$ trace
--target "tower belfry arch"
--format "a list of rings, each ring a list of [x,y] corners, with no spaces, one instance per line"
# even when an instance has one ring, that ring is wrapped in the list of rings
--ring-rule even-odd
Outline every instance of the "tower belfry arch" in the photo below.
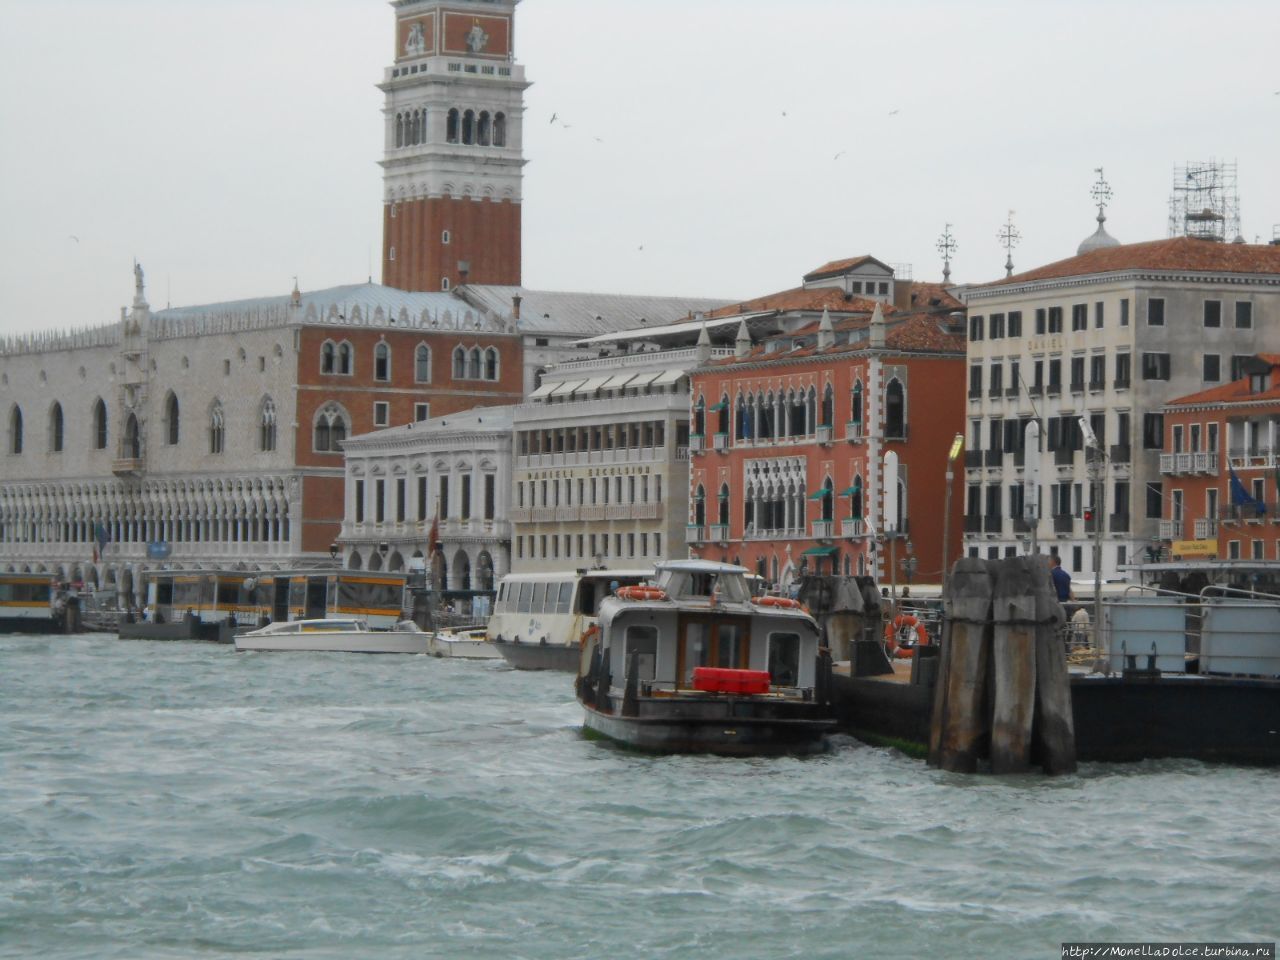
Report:
[[[382,78],[385,122],[382,277],[386,285],[412,291],[444,291],[464,283],[521,284],[521,192],[523,159],[524,68],[514,60],[514,13],[517,0],[392,0],[396,15],[395,59]]]

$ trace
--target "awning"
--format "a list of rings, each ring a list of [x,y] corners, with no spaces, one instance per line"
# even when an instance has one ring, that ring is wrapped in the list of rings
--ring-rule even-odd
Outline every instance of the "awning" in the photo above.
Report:
[[[539,398],[547,396],[556,388],[561,386],[564,383],[560,381],[551,381],[553,382],[544,381],[538,388],[529,395],[529,399]]]
[[[823,487],[807,496],[809,500],[819,500],[829,495],[834,491],[829,487]]]
[[[567,381],[562,383],[552,391],[552,396],[563,396],[571,394],[576,389],[584,385],[586,381],[582,380],[579,381]]]
[[[728,409],[728,401],[722,401],[706,409],[710,412],[716,412],[726,410]]]
[[[653,371],[639,374],[625,386],[627,390],[639,390],[651,384],[654,379],[659,375],[660,371]]]
[[[860,485],[853,485],[841,491],[838,495],[844,497],[852,496],[861,494],[862,489]]]
[[[677,383],[685,374],[684,370],[675,369],[672,369],[661,372],[650,386],[656,387],[667,386]]]
[[[801,556],[829,556],[837,552],[838,547],[834,546],[817,546],[808,549],[802,552]]]
[[[608,375],[591,378],[573,389],[575,394],[589,395],[600,389],[610,378]]]
[[[630,373],[624,373],[611,376],[603,385],[603,389],[621,389],[634,378],[635,375]]]

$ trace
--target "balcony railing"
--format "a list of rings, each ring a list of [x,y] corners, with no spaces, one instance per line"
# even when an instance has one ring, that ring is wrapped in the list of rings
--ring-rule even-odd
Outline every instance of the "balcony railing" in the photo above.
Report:
[[[1192,470],[1196,473],[1203,473],[1216,476],[1218,473],[1217,452],[1198,452],[1193,454],[1193,461]]]
[[[968,397],[970,400],[981,399],[983,395],[982,389],[980,388],[970,388],[968,392]]]
[[[729,538],[729,524],[714,524],[709,526],[709,539],[714,542],[723,543],[727,542]]]
[[[1032,529],[1032,523],[1022,516],[1013,518],[1012,527],[1014,532],[1023,534],[1030,533]]]
[[[1217,535],[1218,523],[1216,519],[1206,518],[1199,518],[1194,521],[1193,529],[1195,539],[1216,539]]]
[[[1055,464],[1060,466],[1073,464],[1075,451],[1068,448],[1060,448],[1054,451],[1054,460]]]
[[[1229,452],[1229,458],[1230,466],[1237,470],[1263,468],[1273,469],[1280,464],[1280,456],[1277,456],[1277,451],[1266,448],[1248,449],[1233,448]]]
[[[688,449],[690,453],[702,453],[704,449],[704,437],[701,435],[690,435],[689,440]]]
[[[1169,541],[1182,539],[1183,521],[1167,520],[1161,520],[1159,523],[1159,539]]]
[[[827,445],[831,444],[833,429],[830,424],[824,425],[820,424],[816,426],[816,439],[818,444],[823,445]]]
[[[1112,464],[1129,464],[1131,457],[1131,447],[1127,444],[1113,444],[1110,448],[1109,457]]]
[[[1004,455],[1003,450],[994,450],[990,449],[984,452],[984,464],[988,467],[998,467],[1002,465]]]
[[[1049,383],[1046,388],[1046,394],[1049,396],[1056,396],[1062,394],[1062,387],[1061,383]]]
[[[863,423],[858,419],[853,421],[848,421],[846,425],[846,441],[853,443],[861,442],[864,438],[863,431]]]
[[[1053,515],[1053,528],[1055,533],[1060,534],[1069,534],[1073,532],[1074,528],[1074,517],[1070,515]]]
[[[842,535],[846,538],[858,538],[866,535],[865,521],[861,518],[846,518],[842,520]]]
[[[702,543],[706,541],[706,529],[704,526],[693,524],[686,525],[686,542],[691,544],[698,543]]]
[[[1090,380],[1088,384],[1088,388],[1090,392],[1099,392],[1105,390],[1105,381],[1099,380]]]
[[[811,522],[812,537],[816,539],[825,540],[831,539],[834,524],[832,520],[816,520]]]
[[[980,515],[965,515],[964,520],[964,532],[969,533],[978,533],[982,532],[982,525],[983,517]]]
[[[713,442],[714,450],[718,452],[723,452],[727,450],[729,446],[729,433],[716,433],[713,437]]]
[[[1015,398],[1019,395],[1020,389],[1016,383],[1011,385],[1005,389],[1004,394],[1006,398]]]
[[[1073,394],[1083,394],[1085,391],[1085,386],[1083,381],[1072,381],[1070,384],[1070,392]]]
[[[1013,452],[1013,463],[1015,467],[1021,467],[1025,466],[1025,449],[1018,449]]]
[[[1131,383],[1130,379],[1126,377],[1127,378],[1116,378],[1113,382],[1113,387],[1117,390],[1128,389]]]
[[[137,476],[143,474],[145,463],[144,458],[140,457],[123,457],[112,461],[112,471],[115,476]]]
[[[1159,467],[1160,473],[1165,475],[1172,474],[1176,471],[1176,455],[1171,453],[1167,454],[1163,453],[1159,457]]]
[[[1037,397],[1043,395],[1044,391],[1044,387],[1043,384],[1036,383],[1029,386],[1028,389],[1028,394],[1033,397]]]
[[[984,462],[983,451],[979,450],[965,450],[964,455],[966,468],[981,468]]]
[[[986,533],[993,533],[998,534],[1002,532],[1003,526],[1003,517],[1000,515],[985,515],[983,518],[983,531]]]
[[[995,399],[1003,398],[1004,392],[1003,384],[996,384],[992,384],[988,389],[988,397]]]

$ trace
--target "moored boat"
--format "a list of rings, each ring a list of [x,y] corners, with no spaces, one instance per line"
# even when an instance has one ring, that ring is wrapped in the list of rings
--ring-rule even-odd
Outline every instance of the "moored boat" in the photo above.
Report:
[[[632,748],[656,752],[681,752],[744,756],[816,753],[826,749],[826,736],[836,727],[825,701],[830,660],[820,656],[816,621],[795,601],[778,597],[752,597],[741,567],[706,561],[659,562],[654,586],[623,587],[601,602],[598,629],[589,631],[581,647],[577,694],[584,709],[584,730]]]
[[[434,656],[444,658],[477,659],[502,659],[502,655],[494,643],[487,640],[485,627],[459,630],[442,630],[432,633],[428,641],[428,652]]]
[[[424,654],[428,652],[429,633],[422,631],[410,621],[404,621],[391,630],[370,630],[362,619],[315,619],[273,623],[256,630],[235,635],[234,642],[237,652],[255,651],[332,652],[399,654]]]

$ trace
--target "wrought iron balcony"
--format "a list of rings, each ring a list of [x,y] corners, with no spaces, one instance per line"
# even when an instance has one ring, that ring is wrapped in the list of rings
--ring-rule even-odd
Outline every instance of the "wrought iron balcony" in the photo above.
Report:
[[[1054,460],[1055,464],[1060,466],[1073,464],[1075,451],[1068,448],[1060,448],[1054,451]]]
[[[1128,464],[1131,459],[1131,447],[1127,444],[1114,444],[1110,446],[1109,457],[1112,464]]]
[[[1121,532],[1129,532],[1130,528],[1130,517],[1128,513],[1122,514],[1112,514],[1109,518],[1109,530],[1114,533]]]
[[[986,533],[993,533],[998,534],[1002,532],[1003,528],[1003,517],[1000,515],[985,515],[983,518],[983,531]]]
[[[983,451],[979,450],[965,450],[964,456],[966,468],[981,468],[983,465]]]
[[[984,464],[988,467],[998,467],[1002,465],[1004,452],[1001,450],[988,450],[984,452]]]
[[[982,532],[983,526],[983,517],[980,515],[965,515],[964,520],[964,532],[969,533],[978,533]]]
[[[1074,517],[1070,515],[1053,515],[1053,529],[1056,534],[1071,534],[1074,530]]]

